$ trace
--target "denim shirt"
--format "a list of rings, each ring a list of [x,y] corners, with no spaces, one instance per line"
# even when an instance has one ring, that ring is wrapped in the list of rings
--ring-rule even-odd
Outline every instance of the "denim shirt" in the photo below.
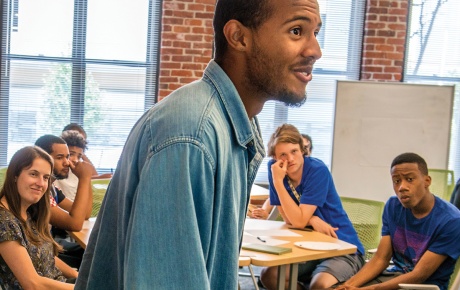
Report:
[[[249,119],[234,85],[217,63],[211,61],[206,68],[203,78],[179,89],[144,114],[133,128],[126,142],[115,173],[109,186],[90,238],[75,289],[238,289],[238,258],[250,189],[265,154],[257,118]]]

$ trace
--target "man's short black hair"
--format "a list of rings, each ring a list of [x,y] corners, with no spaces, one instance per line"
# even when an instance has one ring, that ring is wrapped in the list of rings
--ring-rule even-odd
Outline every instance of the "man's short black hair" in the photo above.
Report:
[[[53,150],[52,149],[53,144],[68,144],[60,137],[54,135],[48,134],[40,137],[36,140],[35,145],[41,148],[47,152],[48,154],[52,154]]]
[[[418,165],[418,169],[420,170],[423,175],[428,175],[428,167],[426,162],[422,157],[415,153],[408,152],[399,155],[395,157],[391,164],[391,168],[392,168],[397,165],[405,163],[415,163]]]
[[[303,138],[307,139],[310,143],[310,151],[311,153],[313,149],[313,145],[312,138],[307,134],[303,134],[305,133],[301,134]]]
[[[273,11],[271,3],[272,0],[218,0],[216,5],[213,22],[214,32],[215,54],[214,60],[218,63],[220,63],[228,48],[226,39],[223,30],[227,22],[233,19],[237,20],[246,27],[253,29],[257,29],[271,16]]]

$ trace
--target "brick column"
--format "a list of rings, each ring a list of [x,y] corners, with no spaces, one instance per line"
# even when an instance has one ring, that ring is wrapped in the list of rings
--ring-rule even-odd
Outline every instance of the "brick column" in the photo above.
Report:
[[[406,42],[406,34],[408,10],[409,0],[368,0],[365,18],[361,73],[361,80],[380,81],[401,81],[404,62],[404,54]]]
[[[215,6],[215,0],[163,0],[163,7],[160,62],[159,90],[158,95],[160,100],[176,89],[201,77],[202,73],[212,56],[213,44],[213,31],[212,22]]]

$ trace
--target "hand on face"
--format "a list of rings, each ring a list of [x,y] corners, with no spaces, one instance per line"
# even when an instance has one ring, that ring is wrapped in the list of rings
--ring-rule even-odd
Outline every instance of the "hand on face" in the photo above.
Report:
[[[80,179],[87,177],[87,178],[91,178],[92,174],[92,165],[87,162],[83,161],[79,162],[70,162],[70,167],[73,173]]]
[[[286,160],[280,159],[281,160],[277,160],[273,165],[272,163],[271,169],[274,182],[276,180],[280,180],[282,181],[286,175],[288,166],[288,162]]]

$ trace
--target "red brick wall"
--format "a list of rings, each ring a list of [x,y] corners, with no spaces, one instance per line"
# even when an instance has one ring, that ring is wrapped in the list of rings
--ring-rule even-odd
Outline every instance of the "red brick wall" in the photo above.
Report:
[[[213,36],[212,19],[216,0],[163,0],[163,12],[161,42],[160,69],[159,84],[159,100],[160,100],[179,87],[201,77],[202,73],[212,56]]]
[[[212,56],[212,41],[213,37],[212,18],[216,0],[163,0],[163,17],[162,21],[163,29],[161,37],[160,73],[159,84],[159,100],[160,100],[179,87],[201,77],[203,71]],[[361,80],[380,81],[401,81],[406,35],[406,23],[409,0],[367,0],[363,46]]]
[[[409,0],[368,0],[365,17],[361,74],[361,80],[384,81],[401,81],[404,62],[404,53],[405,49],[407,20]]]

